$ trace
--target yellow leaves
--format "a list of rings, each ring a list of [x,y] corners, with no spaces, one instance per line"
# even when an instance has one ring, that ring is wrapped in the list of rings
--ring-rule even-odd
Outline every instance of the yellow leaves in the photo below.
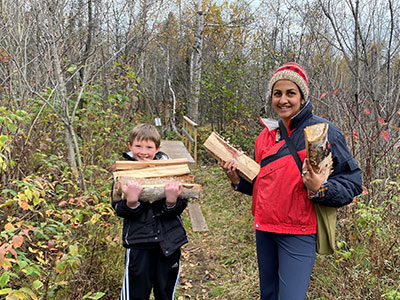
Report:
[[[28,210],[29,209],[29,205],[27,201],[25,200],[23,200],[19,199],[18,203],[20,207],[24,210]]]
[[[400,130],[400,128],[399,127],[394,125],[390,125],[391,128],[395,130]]]
[[[30,298],[33,300],[37,300],[38,298],[34,292],[30,289],[25,287],[21,287],[23,288],[20,288],[19,292],[20,292],[24,294],[24,298],[20,298],[23,299],[29,299],[30,296]],[[26,297],[28,294],[29,297]]]
[[[29,252],[33,253],[34,254],[38,253],[40,251],[38,249],[34,249],[30,247],[28,247]]]
[[[101,215],[96,213],[97,214],[94,214],[91,218],[91,220],[90,220],[92,224],[94,224],[98,222],[98,221],[101,217]]]
[[[0,257],[0,269],[2,268],[6,271],[10,269],[11,268],[11,264],[10,260],[4,257]]]
[[[13,290],[11,294],[9,294],[6,298],[6,300],[14,300],[25,299],[29,299],[26,294],[22,291],[22,288],[18,291]],[[31,298],[35,300],[38,298],[35,296],[37,298]]]
[[[23,192],[19,192],[18,195],[18,205],[24,210],[28,210],[29,208],[28,199],[30,198],[27,198],[26,192],[22,193]],[[30,194],[28,193],[28,195],[32,195]]]
[[[184,281],[183,284],[182,288],[186,290],[192,288],[192,283],[191,285],[190,281]]]
[[[71,73],[75,72],[76,68],[77,70],[77,65],[73,64],[66,70]]]
[[[44,201],[44,199],[40,198],[42,194],[45,195],[45,191],[42,191],[42,193],[38,190],[34,188],[33,189],[27,188],[25,188],[22,192],[18,192],[18,193],[14,198],[13,200],[7,202],[9,204],[13,202],[17,202],[20,208],[24,210],[32,209],[32,204],[30,207],[30,202],[35,206]]]
[[[13,225],[14,224],[8,223],[4,226],[4,228],[7,232],[7,230],[11,230],[15,228]]]
[[[24,192],[28,200],[32,200],[33,194],[31,190],[29,189],[25,189],[25,190]]]
[[[78,245],[76,244],[74,245],[70,245],[69,250],[69,254],[72,256],[77,256],[78,254]]]

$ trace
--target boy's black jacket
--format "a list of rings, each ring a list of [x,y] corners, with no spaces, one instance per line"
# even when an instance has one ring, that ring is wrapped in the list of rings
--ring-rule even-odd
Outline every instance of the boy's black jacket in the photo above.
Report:
[[[120,200],[111,203],[118,216],[123,218],[123,233],[122,238],[124,247],[129,248],[141,248],[139,249],[151,248],[160,246],[163,252],[166,256],[170,255],[188,241],[184,227],[182,223],[180,215],[187,206],[187,199],[183,199],[178,197],[176,205],[171,208],[167,208],[166,204],[164,199],[156,201],[151,204],[147,202],[140,202],[139,207],[132,209],[128,207],[125,200]],[[164,152],[158,152],[153,159],[164,159],[169,157]],[[122,156],[129,160],[136,160],[128,153],[124,153]]]

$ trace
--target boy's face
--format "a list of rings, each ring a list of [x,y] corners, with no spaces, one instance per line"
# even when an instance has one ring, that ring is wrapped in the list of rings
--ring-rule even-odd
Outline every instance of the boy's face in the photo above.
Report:
[[[131,151],[133,155],[138,161],[149,160],[153,160],[156,153],[159,151],[160,147],[157,148],[153,140],[144,140],[144,139],[139,141],[136,137],[135,139],[132,143],[132,144],[128,142],[128,146]]]

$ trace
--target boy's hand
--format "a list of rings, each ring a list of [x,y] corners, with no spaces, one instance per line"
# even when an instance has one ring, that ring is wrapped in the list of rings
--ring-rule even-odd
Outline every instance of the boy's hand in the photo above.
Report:
[[[165,187],[166,205],[171,206],[175,205],[177,200],[177,199],[182,192],[183,190],[183,185],[178,182],[174,181],[166,183]]]
[[[311,165],[307,159],[305,159],[305,160],[302,167],[303,172],[302,179],[303,177],[303,182],[308,189],[314,193],[317,193],[324,181],[325,177],[326,167],[324,167],[320,173],[318,173],[314,172]]]
[[[143,189],[141,185],[141,184],[134,180],[129,180],[125,182],[125,184],[121,181],[119,181],[120,186],[123,193],[125,194],[127,202],[127,206],[131,208],[135,208],[138,206],[138,202],[140,194]]]

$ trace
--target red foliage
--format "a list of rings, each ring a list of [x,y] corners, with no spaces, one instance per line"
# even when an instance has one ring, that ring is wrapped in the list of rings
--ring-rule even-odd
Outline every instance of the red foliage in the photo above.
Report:
[[[389,139],[389,133],[387,131],[383,131],[382,134],[381,134],[385,141],[388,141]]]

